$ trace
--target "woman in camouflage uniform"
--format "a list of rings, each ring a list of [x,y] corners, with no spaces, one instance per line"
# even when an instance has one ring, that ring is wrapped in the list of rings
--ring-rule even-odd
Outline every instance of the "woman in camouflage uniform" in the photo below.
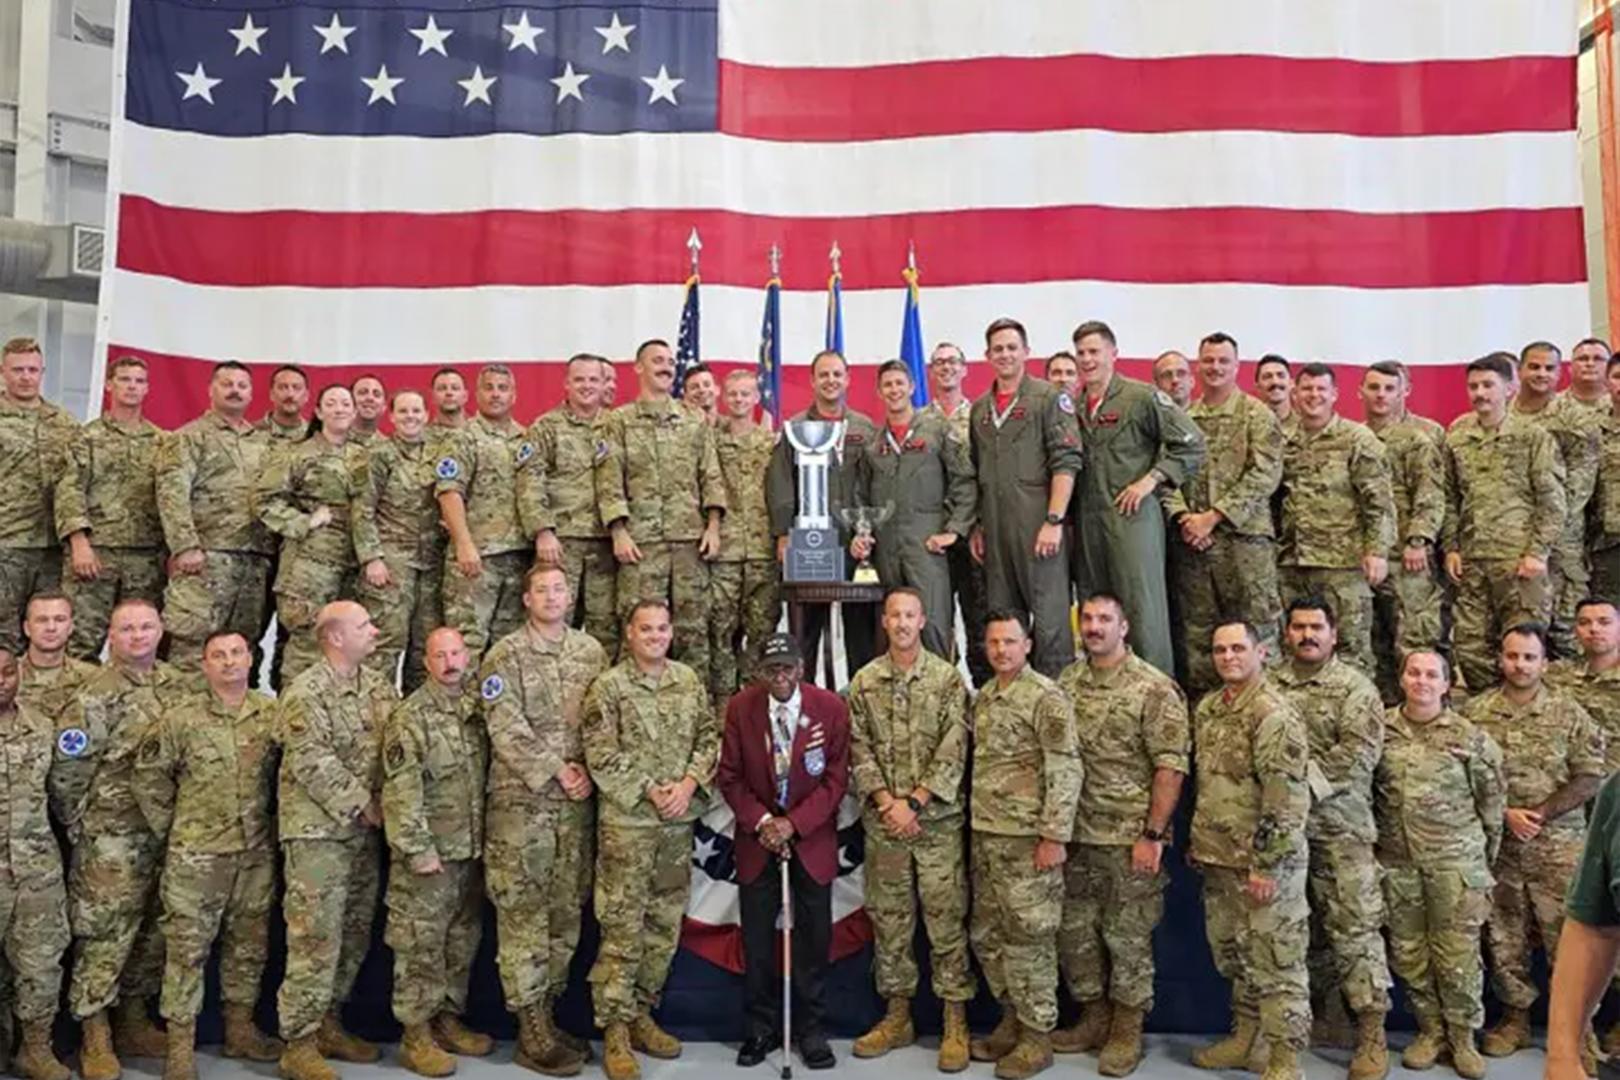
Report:
[[[356,415],[352,394],[345,385],[329,385],[319,393],[311,435],[302,441],[278,443],[270,453],[255,490],[256,513],[265,526],[282,539],[275,589],[277,617],[289,635],[280,667],[282,687],[322,658],[314,633],[316,613],[334,600],[354,598],[357,562],[350,532],[351,505],[365,449],[347,442]]]
[[[1392,967],[1403,983],[1420,1031],[1401,1059],[1408,1069],[1426,1069],[1449,1055],[1458,1075],[1478,1080],[1486,1065],[1475,1045],[1475,1033],[1483,1024],[1481,930],[1491,908],[1492,866],[1503,837],[1506,792],[1500,748],[1487,734],[1449,707],[1450,667],[1437,652],[1419,651],[1406,655],[1400,673],[1404,703],[1387,711],[1384,753],[1375,775],[1375,810],[1378,826],[1377,854],[1383,870]]]
[[[440,596],[445,540],[435,496],[435,453],[425,437],[428,414],[423,395],[405,389],[394,396],[391,408],[393,438],[373,443],[353,498],[353,540],[361,568],[357,597],[371,615],[379,633],[376,649],[365,663],[391,682],[404,654],[403,690],[408,695],[424,681],[424,652],[427,635],[443,621]]]

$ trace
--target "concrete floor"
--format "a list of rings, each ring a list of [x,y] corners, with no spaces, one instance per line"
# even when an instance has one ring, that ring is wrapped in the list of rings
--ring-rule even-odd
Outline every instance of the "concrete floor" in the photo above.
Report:
[[[794,1058],[794,1080],[823,1075],[882,1077],[886,1080],[919,1080],[939,1077],[933,1065],[937,1042],[933,1039],[871,1062],[852,1059],[848,1040],[833,1041],[839,1065],[828,1073],[814,1074]],[[682,1058],[670,1062],[641,1058],[643,1080],[682,1080],[745,1075],[734,1066],[735,1046],[712,1043],[689,1043]],[[1188,1053],[1204,1039],[1187,1036],[1149,1036],[1147,1056],[1135,1076],[1149,1080],[1208,1080],[1209,1074],[1191,1066]],[[276,1076],[274,1065],[247,1064],[218,1057],[217,1047],[207,1047],[199,1056],[199,1080],[263,1080]],[[457,1075],[470,1080],[520,1080],[537,1075],[511,1064],[511,1044],[502,1044],[490,1059],[461,1059]],[[1544,1055],[1537,1049],[1489,1062],[1489,1080],[1540,1080]],[[1314,1052],[1305,1058],[1307,1080],[1343,1080],[1349,1052]],[[343,1080],[395,1080],[412,1075],[398,1068],[389,1047],[380,1066],[340,1065]],[[1048,1076],[1096,1076],[1094,1056],[1060,1056]],[[161,1063],[143,1060],[126,1063],[125,1077],[160,1078]],[[746,1075],[761,1078],[779,1076],[780,1060],[776,1054]],[[992,1065],[974,1063],[964,1076],[991,1077]],[[1443,1066],[1426,1074],[1434,1080],[1451,1080],[1455,1074]],[[587,1065],[581,1076],[600,1077],[599,1062]],[[1396,1057],[1390,1076],[1417,1076],[1400,1068]],[[1236,1072],[1224,1075],[1230,1080],[1249,1075]],[[1408,1036],[1396,1035],[1396,1041],[1403,1044]]]

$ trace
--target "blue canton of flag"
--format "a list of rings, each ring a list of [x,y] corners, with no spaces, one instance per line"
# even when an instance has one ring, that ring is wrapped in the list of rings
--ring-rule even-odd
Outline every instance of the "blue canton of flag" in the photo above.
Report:
[[[778,426],[781,420],[781,395],[780,302],[781,280],[773,276],[767,283],[764,309],[758,354],[758,381],[762,408]]]
[[[844,355],[844,329],[842,305],[842,273],[835,270],[830,276],[828,282],[827,307],[824,349],[835,351]]]
[[[676,363],[673,396],[680,399],[684,394],[684,381],[689,367],[701,361],[700,336],[700,277],[694,273],[687,281],[676,352]]]
[[[130,120],[142,125],[226,136],[297,134],[441,137],[502,133],[537,135],[704,132],[718,130],[718,0],[684,0],[679,4],[619,5],[610,13],[597,4],[544,0],[513,7],[495,0],[416,0],[407,8],[392,0],[345,0],[316,4],[267,4],[262,0],[215,0],[206,6],[169,0],[131,0],[126,112]]]
[[[927,404],[929,399],[926,364],[920,315],[920,295],[918,270],[908,266],[902,273],[907,286],[906,301],[903,317],[900,356],[910,371],[914,384],[912,404],[919,408]]]

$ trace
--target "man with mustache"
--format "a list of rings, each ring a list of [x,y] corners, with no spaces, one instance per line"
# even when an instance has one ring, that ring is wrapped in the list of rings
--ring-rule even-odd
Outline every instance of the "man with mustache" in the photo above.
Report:
[[[1390,978],[1382,935],[1381,876],[1374,851],[1377,833],[1373,815],[1373,778],[1383,743],[1383,708],[1377,690],[1367,677],[1338,656],[1338,618],[1326,600],[1306,596],[1290,603],[1285,616],[1285,632],[1292,658],[1275,672],[1276,684],[1305,721],[1311,751],[1307,777],[1313,797],[1306,828],[1309,850],[1308,892],[1313,946],[1307,956],[1317,1021],[1312,1040],[1334,1046],[1348,1045],[1346,1003],[1357,1020],[1356,1052],[1350,1066],[1350,1080],[1377,1080],[1388,1072],[1384,1019],[1390,1007]]]
[[[272,536],[252,511],[252,492],[270,445],[269,437],[244,418],[252,397],[252,379],[245,365],[228,360],[215,366],[210,384],[211,407],[203,415],[161,440],[156,457],[158,511],[170,557],[169,578],[163,601],[169,644],[169,660],[178,667],[197,670],[207,638],[223,628],[240,634],[255,647],[254,673],[259,670],[258,647],[268,621],[268,585],[274,551]]]

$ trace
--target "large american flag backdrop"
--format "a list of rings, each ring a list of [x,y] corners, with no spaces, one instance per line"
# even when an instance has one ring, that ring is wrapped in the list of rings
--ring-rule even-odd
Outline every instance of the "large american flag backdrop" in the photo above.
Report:
[[[899,346],[908,243],[918,252],[925,335],[980,349],[984,324],[1005,313],[1026,321],[1037,353],[1058,349],[1081,318],[1108,319],[1130,358],[1183,348],[1217,327],[1238,336],[1246,358],[1267,352],[1354,365],[1395,357],[1417,366],[1417,403],[1446,417],[1458,411],[1457,363],[1542,336],[1567,345],[1590,325],[1575,127],[1576,0],[1154,0],[674,0],[636,4],[470,0],[125,0],[111,177],[116,264],[103,286],[102,345],[154,362],[156,420],[174,424],[203,407],[206,364],[225,358],[320,367],[317,383],[378,369],[392,385],[424,385],[432,368],[499,360],[518,365],[524,419],[559,399],[559,359],[582,349],[625,358],[642,337],[675,336],[694,227],[702,238],[703,357],[751,364],[757,352],[768,248],[780,244],[785,405],[808,399],[807,361],[821,342],[829,248],[841,247],[847,341],[857,363],[894,355]],[[872,380],[856,374],[854,401],[873,406]]]

